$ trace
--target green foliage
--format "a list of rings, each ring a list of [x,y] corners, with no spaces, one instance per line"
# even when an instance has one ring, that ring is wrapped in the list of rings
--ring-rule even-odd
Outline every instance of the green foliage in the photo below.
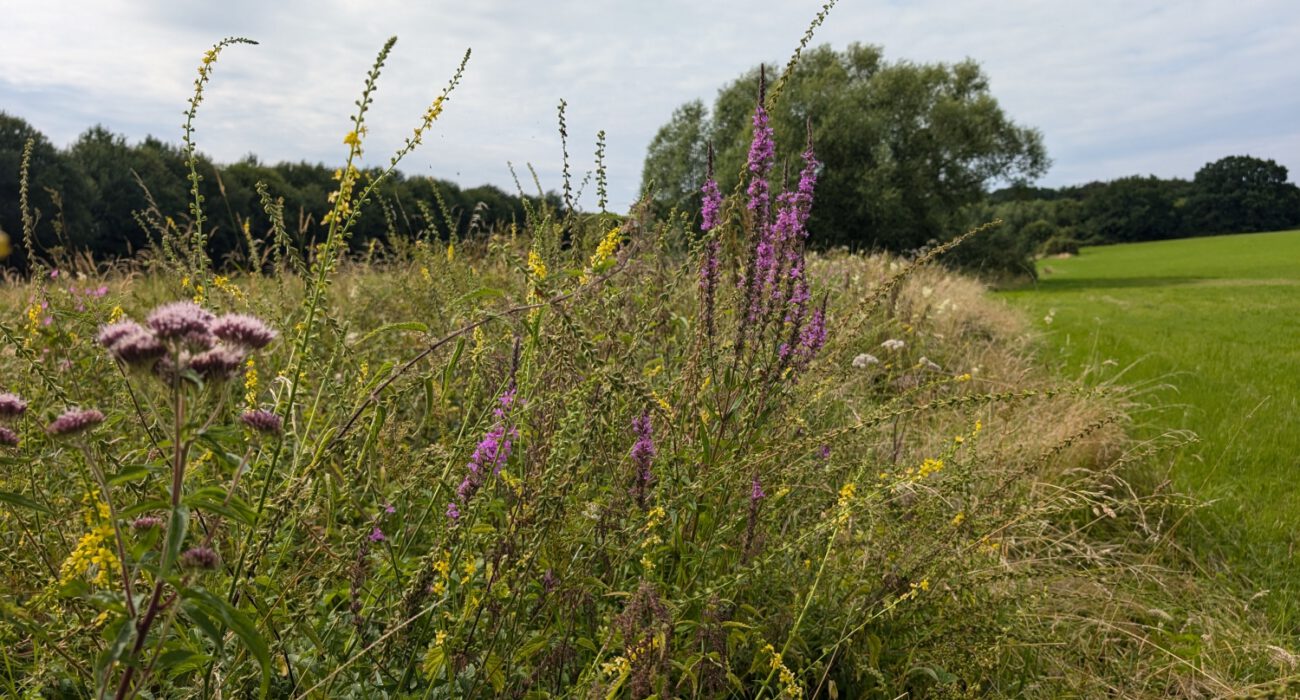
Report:
[[[1287,181],[1287,168],[1273,161],[1245,156],[1229,156],[1203,166],[1196,174],[1187,204],[1187,216],[1196,231],[1207,234],[1272,231],[1300,224],[1300,188]]]
[[[980,199],[988,186],[1000,180],[1032,179],[1043,173],[1048,163],[1039,133],[1011,122],[990,93],[988,79],[972,60],[950,65],[887,61],[878,47],[854,44],[841,53],[824,46],[808,51],[795,68],[771,116],[779,148],[776,163],[796,167],[809,125],[824,169],[811,226],[815,244],[904,251],[949,238],[965,224],[955,216],[962,207]],[[753,69],[722,88],[709,115],[698,101],[681,106],[656,136],[646,157],[643,182],[655,184],[654,201],[661,207],[697,208],[697,190],[702,183],[705,145],[712,142],[716,150],[718,179],[724,190],[735,186],[746,157],[757,69]]]
[[[25,140],[35,138],[31,172],[31,208],[39,212],[36,241],[43,256],[65,260],[80,252],[102,262],[131,257],[159,243],[167,226],[162,218],[172,216],[178,229],[189,231],[194,218],[186,213],[192,199],[184,150],[151,137],[134,144],[98,125],[87,130],[65,151],[59,151],[23,120],[0,113],[0,229],[7,233],[16,252],[0,264],[22,271],[28,268],[18,194],[19,163]],[[206,210],[206,254],[224,269],[246,269],[253,264],[246,244],[250,238],[265,250],[272,232],[255,187],[264,182],[275,197],[283,198],[287,222],[298,245],[307,246],[324,235],[321,222],[331,209],[326,197],[337,188],[336,168],[320,164],[298,163],[263,164],[252,155],[229,165],[216,165],[199,153],[194,164]],[[362,210],[349,245],[364,250],[374,241],[385,245],[395,234],[400,237],[435,236],[443,239],[506,226],[525,217],[521,196],[490,185],[468,188],[430,177],[407,177],[395,172],[375,194],[382,206]],[[425,215],[441,195],[451,218]],[[560,201],[556,194],[544,195],[553,207]],[[362,177],[373,178],[381,171],[368,169]],[[142,225],[141,216],[155,221],[156,225]],[[522,197],[537,204],[538,196]]]

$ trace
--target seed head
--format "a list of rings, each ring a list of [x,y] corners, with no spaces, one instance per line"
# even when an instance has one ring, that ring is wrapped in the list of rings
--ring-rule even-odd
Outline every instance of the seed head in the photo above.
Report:
[[[46,427],[47,434],[57,437],[68,436],[86,431],[103,422],[105,418],[104,414],[97,410],[91,409],[73,409],[66,412]]]

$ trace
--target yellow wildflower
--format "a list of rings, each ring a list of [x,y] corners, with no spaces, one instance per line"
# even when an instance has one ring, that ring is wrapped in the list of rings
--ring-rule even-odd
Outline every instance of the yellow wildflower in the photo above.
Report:
[[[109,584],[111,572],[117,569],[119,561],[111,547],[115,536],[111,520],[111,513],[107,505],[91,494],[87,494],[82,501],[88,506],[83,518],[89,530],[81,537],[73,551],[60,567],[60,583],[66,583],[85,574],[94,572],[90,582],[101,587]]]
[[[244,385],[245,393],[245,401],[250,408],[256,408],[257,402],[258,376],[254,358],[250,356],[246,362],[246,369]]]
[[[544,280],[547,276],[548,270],[544,260],[540,256],[535,249],[529,251],[527,264],[535,280],[539,281]]]

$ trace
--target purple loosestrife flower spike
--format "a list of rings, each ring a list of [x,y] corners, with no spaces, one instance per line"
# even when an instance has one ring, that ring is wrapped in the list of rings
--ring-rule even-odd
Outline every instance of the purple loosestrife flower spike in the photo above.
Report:
[[[188,301],[177,301],[159,306],[150,313],[147,319],[147,323],[161,339],[172,339],[184,337],[192,333],[207,334],[214,318],[212,314],[195,303]]]
[[[644,509],[647,503],[647,491],[654,479],[651,469],[651,464],[657,452],[653,439],[653,427],[649,413],[644,413],[632,421],[632,427],[637,439],[629,453],[636,470],[633,492],[637,499],[638,505]]]
[[[0,394],[0,420],[12,419],[21,416],[26,410],[28,405],[26,401],[14,393],[6,392]]]
[[[456,500],[451,500],[448,504],[446,512],[447,517],[453,521],[458,520],[460,516],[460,512]]]
[[[231,344],[253,349],[261,349],[274,340],[277,335],[275,331],[271,329],[261,320],[253,316],[242,314],[226,314],[216,319],[211,325],[211,331],[213,335]]]
[[[8,427],[0,426],[0,446],[17,447],[20,441],[18,434],[9,428]]]
[[[73,409],[66,412],[47,426],[46,431],[50,436],[60,437],[73,435],[90,429],[104,421],[105,417],[102,412],[92,409]]]
[[[517,398],[515,388],[511,387],[498,398],[499,406],[492,411],[497,421],[476,446],[467,465],[468,472],[457,489],[457,498],[463,503],[467,503],[485,479],[486,472],[490,470],[494,476],[499,474],[512,452],[512,439],[518,437],[518,431],[509,425],[509,410]],[[459,508],[455,509],[456,516],[452,514],[453,508],[449,506],[447,515],[453,519],[459,518]]]
[[[201,546],[190,549],[181,554],[180,559],[181,566],[186,569],[213,570],[217,568],[220,560],[216,551],[208,547]]]
[[[381,542],[386,539],[385,535],[381,529],[378,526],[374,526],[368,538],[372,542]]]
[[[707,232],[718,226],[720,220],[722,197],[719,186],[714,178],[710,176],[702,187],[703,200],[701,214],[701,230]]]
[[[762,488],[761,482],[757,474],[755,474],[752,479],[752,485],[750,497],[752,503],[764,499],[766,495]]]
[[[239,418],[249,428],[260,433],[274,435],[282,434],[282,419],[275,413],[262,409],[244,412]]]

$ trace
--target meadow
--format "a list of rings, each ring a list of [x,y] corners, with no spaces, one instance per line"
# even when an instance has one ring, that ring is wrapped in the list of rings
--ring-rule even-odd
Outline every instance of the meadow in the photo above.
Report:
[[[1205,502],[1180,528],[1209,575],[1221,577],[1252,597],[1252,605],[1267,607],[1276,630],[1295,636],[1300,632],[1300,554],[1297,549],[1300,455],[1300,378],[1293,370],[1296,334],[1300,327],[1300,230],[1084,248],[1078,256],[1040,260],[1040,279],[1033,288],[1004,293],[1006,298],[1027,311],[1046,338],[1047,356],[1062,373],[1099,385],[1118,383],[1140,388],[1145,408],[1136,414],[1135,434],[1146,439],[1172,429],[1193,431],[1199,441],[1167,452],[1152,466],[1153,478],[1169,478],[1175,487]]]
[[[978,229],[910,259],[812,251],[806,244],[820,165],[809,143],[790,187],[772,187],[774,136],[765,114],[783,82],[757,86],[746,180],[731,193],[706,180],[701,217],[577,210],[566,177],[563,209],[540,197],[521,222],[461,236],[388,233],[360,251],[348,246],[361,209],[384,205],[382,182],[435,125],[465,67],[457,69],[384,170],[361,171],[366,119],[392,40],[371,67],[342,140],[348,151],[317,238],[301,242],[286,232],[283,202],[260,187],[265,214],[235,256],[213,261],[196,158],[190,159],[188,212],[140,212],[155,244],[133,260],[99,264],[68,250],[40,250],[24,222],[30,273],[0,287],[0,555],[0,693],[25,698],[863,697],[870,698],[1283,696],[1300,685],[1300,658],[1244,599],[1184,570],[1177,528],[1196,503],[1142,478],[1172,440],[1129,438],[1142,392],[1060,378],[1044,370],[1023,318],[936,260]],[[190,154],[203,90],[228,39],[202,57],[184,133]]]

